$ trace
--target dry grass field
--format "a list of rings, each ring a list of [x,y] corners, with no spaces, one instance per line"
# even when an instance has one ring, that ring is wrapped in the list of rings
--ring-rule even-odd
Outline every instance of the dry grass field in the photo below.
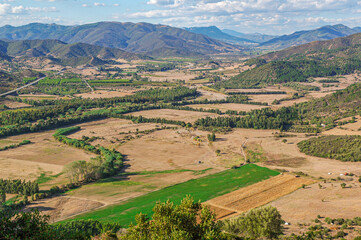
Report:
[[[70,147],[55,141],[52,136],[55,131],[46,131],[46,132],[26,134],[6,138],[1,140],[1,145],[4,146],[19,142],[25,139],[29,140],[33,143],[13,149],[10,149],[0,152],[0,175],[4,178],[8,178],[12,179],[17,178],[32,180],[37,179],[41,173],[46,173],[49,175],[54,175],[60,173],[62,170],[64,165],[73,161],[80,160],[88,160],[96,155],[85,152],[82,150]]]
[[[315,182],[311,179],[296,177],[294,175],[284,174],[279,175],[271,178],[258,183],[252,185],[232,192],[216,198],[210,200],[205,203],[215,210],[218,219],[222,219],[226,218],[233,217],[242,213],[250,210],[257,207],[262,206],[268,203],[292,192],[300,188],[303,184],[307,185]]]
[[[31,105],[25,103],[17,102],[9,100],[0,100],[0,104],[2,105],[3,104],[9,108],[12,109],[19,108],[30,107]]]
[[[271,203],[270,204],[279,210],[284,220],[290,223],[286,233],[297,233],[301,230],[297,223],[301,224],[305,223],[309,224],[312,220],[316,219],[317,215],[321,215],[322,217],[341,218],[349,219],[361,216],[361,211],[359,207],[359,200],[361,196],[359,183],[349,181],[345,181],[349,187],[343,189],[340,186],[340,182],[328,181],[325,183],[321,182],[321,189],[319,184],[314,184],[298,190]]]
[[[205,90],[201,88],[198,88],[197,91],[198,91],[200,95],[196,100],[206,100],[204,99],[213,100],[222,100],[226,98],[228,96],[222,93],[214,92]]]
[[[75,94],[76,97],[89,98],[93,99],[100,98],[109,98],[118,97],[122,97],[134,94],[134,92],[130,90],[120,89],[118,89],[114,91],[100,90],[96,90],[93,92],[82,93],[80,94]]]
[[[193,122],[200,118],[209,117],[215,117],[219,116],[218,114],[203,112],[198,112],[181,110],[165,109],[157,109],[153,110],[148,110],[130,113],[125,115],[142,116],[146,118],[163,118],[171,120],[181,121],[188,122]]]

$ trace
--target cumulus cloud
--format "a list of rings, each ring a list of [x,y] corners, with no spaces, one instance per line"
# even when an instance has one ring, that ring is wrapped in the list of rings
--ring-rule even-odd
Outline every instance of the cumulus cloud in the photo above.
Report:
[[[215,25],[225,27],[243,29],[252,28],[256,31],[264,31],[265,28],[269,31],[293,31],[290,29],[301,29],[310,26],[310,27],[322,24],[337,23],[343,18],[337,15],[353,13],[357,14],[361,8],[361,0],[148,0],[147,4],[153,6],[153,9],[146,11],[139,11],[131,14],[127,14],[127,18],[142,19],[146,18],[152,20],[157,19],[164,23],[179,27],[186,26],[204,26]],[[344,18],[345,23],[349,21]],[[251,32],[252,30],[246,31]]]
[[[7,3],[4,3],[0,4],[0,15],[5,15],[12,14],[16,15],[25,14],[29,14],[32,12],[55,12],[58,10],[54,7],[46,7],[42,8],[38,7],[25,7],[21,5],[17,6],[13,6]]]

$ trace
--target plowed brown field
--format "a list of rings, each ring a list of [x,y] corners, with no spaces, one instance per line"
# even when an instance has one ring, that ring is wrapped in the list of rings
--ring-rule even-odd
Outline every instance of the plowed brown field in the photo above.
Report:
[[[206,202],[216,214],[218,219],[222,219],[241,214],[242,213],[254,208],[264,205],[268,203],[292,192],[298,189],[304,184],[308,185],[314,182],[313,180],[305,178],[297,177],[293,175],[285,174],[282,174],[266,180],[221,196],[210,200]]]

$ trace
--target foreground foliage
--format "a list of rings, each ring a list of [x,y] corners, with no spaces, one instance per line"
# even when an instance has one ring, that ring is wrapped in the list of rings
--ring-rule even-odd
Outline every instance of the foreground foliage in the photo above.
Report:
[[[212,213],[209,208],[203,206],[198,202],[194,202],[192,198],[188,196],[181,201],[180,205],[175,205],[168,200],[167,202],[163,203],[158,202],[153,209],[154,215],[153,213],[151,220],[146,214],[140,214],[136,216],[136,225],[130,225],[128,230],[119,238],[126,240],[137,240],[160,239],[178,240],[179,239],[185,240],[212,239],[227,239],[226,235],[221,232],[220,224],[215,221],[215,214]]]

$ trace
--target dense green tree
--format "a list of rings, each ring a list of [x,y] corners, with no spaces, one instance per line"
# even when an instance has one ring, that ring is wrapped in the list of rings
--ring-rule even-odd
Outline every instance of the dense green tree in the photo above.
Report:
[[[128,230],[122,235],[120,239],[133,240],[163,239],[176,240],[180,239],[184,240],[213,239],[227,239],[225,235],[221,231],[219,223],[215,221],[215,215],[211,212],[209,208],[203,206],[199,203],[193,202],[195,201],[189,196],[182,200],[181,205],[176,205],[169,201],[162,203],[158,202],[153,209],[154,213],[151,220],[145,214],[140,214],[136,216],[136,225],[130,225]]]
[[[234,219],[229,220],[225,220],[222,228],[227,232],[235,234],[244,237],[248,239],[263,239],[261,238],[270,239],[275,239],[279,237],[282,233],[282,227],[283,221],[280,214],[277,209],[271,206],[262,208],[254,209],[249,212],[242,215]]]

